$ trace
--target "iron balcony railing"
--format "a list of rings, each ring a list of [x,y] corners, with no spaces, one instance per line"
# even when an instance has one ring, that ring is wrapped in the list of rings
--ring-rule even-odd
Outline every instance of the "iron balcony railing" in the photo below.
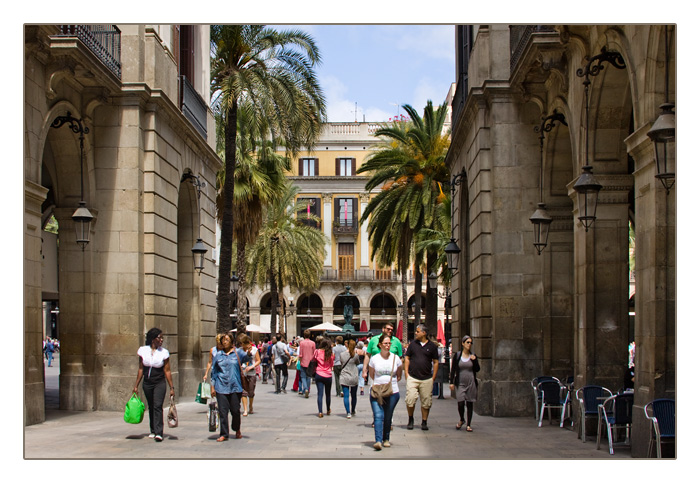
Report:
[[[180,76],[180,106],[182,111],[185,116],[193,125],[202,136],[206,139],[207,135],[207,106],[200,95],[194,88],[186,76]]]
[[[401,281],[401,274],[395,270],[352,269],[347,270],[324,268],[320,278],[322,282],[337,281],[390,281],[394,282]],[[407,272],[407,280],[414,280],[414,275],[412,269]]]
[[[510,25],[510,48],[511,58],[510,63],[511,73],[513,72],[530,39],[531,35],[540,32],[555,32],[554,27],[543,25]]]
[[[121,79],[121,31],[114,25],[59,25],[60,32],[59,36],[70,37],[77,37],[89,50],[93,52],[108,69],[119,79]]]

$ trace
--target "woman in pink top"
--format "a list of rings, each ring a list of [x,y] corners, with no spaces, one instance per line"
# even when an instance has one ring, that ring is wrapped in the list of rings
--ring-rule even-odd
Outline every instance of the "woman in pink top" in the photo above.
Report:
[[[319,345],[319,348],[315,350],[314,357],[318,363],[316,371],[315,379],[317,390],[318,417],[323,418],[323,395],[325,391],[326,398],[327,414],[331,415],[331,389],[333,370],[334,356],[332,352],[331,343],[327,338],[324,338]]]

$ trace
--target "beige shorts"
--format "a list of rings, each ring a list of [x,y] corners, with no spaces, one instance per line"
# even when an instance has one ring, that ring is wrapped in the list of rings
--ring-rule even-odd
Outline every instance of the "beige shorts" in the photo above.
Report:
[[[405,401],[407,406],[414,407],[418,398],[420,397],[422,408],[430,408],[432,405],[432,401],[433,379],[431,378],[424,380],[419,380],[408,376],[406,383],[406,394]]]

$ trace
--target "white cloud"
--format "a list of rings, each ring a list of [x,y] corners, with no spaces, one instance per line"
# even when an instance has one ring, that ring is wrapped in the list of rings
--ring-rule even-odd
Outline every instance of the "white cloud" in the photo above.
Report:
[[[382,107],[372,106],[364,107],[354,101],[347,98],[348,88],[341,80],[334,76],[323,76],[319,80],[324,89],[325,96],[326,96],[327,116],[328,122],[353,122],[356,120],[361,123],[364,120],[368,122],[387,122],[392,114],[392,109],[383,109]]]

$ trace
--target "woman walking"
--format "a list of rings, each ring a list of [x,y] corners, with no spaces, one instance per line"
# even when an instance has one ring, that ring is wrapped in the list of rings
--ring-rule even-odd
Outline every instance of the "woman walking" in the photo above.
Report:
[[[243,416],[250,414],[254,414],[253,407],[257,377],[257,370],[261,362],[259,353],[257,348],[252,342],[249,336],[245,334],[242,334],[237,337],[239,347],[251,355],[251,360],[241,364],[244,372],[243,377],[246,377],[248,382],[248,391],[243,390],[242,396]]]
[[[373,382],[372,387],[391,384],[391,395],[377,398],[370,391],[370,401],[374,416],[375,450],[381,450],[382,446],[387,447],[391,446],[389,441],[391,429],[391,423],[394,410],[400,398],[398,383],[402,373],[402,362],[400,358],[390,352],[392,341],[391,336],[386,334],[380,334],[378,343],[381,353],[373,355],[369,362],[369,375]]]
[[[207,365],[203,379],[203,382],[206,382],[209,372],[211,368],[213,359],[218,351],[222,350],[221,342],[221,338],[224,334],[217,334],[215,339],[216,343],[214,347],[211,348],[209,352],[209,356]]]
[[[221,339],[223,349],[216,354],[212,363],[211,377],[213,382],[212,395],[217,400],[220,422],[220,436],[216,442],[222,442],[229,439],[228,415],[231,412],[232,418],[231,428],[235,431],[235,439],[242,439],[241,430],[240,400],[243,392],[241,381],[241,370],[242,364],[250,360],[250,352],[246,353],[243,349],[235,349],[231,334],[224,334]]]
[[[331,343],[327,338],[323,338],[320,343],[319,348],[314,351],[314,359],[318,362],[315,377],[317,392],[318,418],[323,418],[323,399],[324,391],[326,397],[327,415],[331,415],[331,388],[333,373],[334,356],[332,352]]]
[[[151,328],[146,335],[145,345],[138,349],[139,363],[136,382],[132,392],[137,393],[139,384],[143,378],[143,389],[148,405],[150,428],[149,438],[153,438],[157,442],[163,442],[163,403],[165,398],[166,380],[170,387],[170,396],[174,398],[174,390],[169,361],[169,351],[162,347],[163,340],[162,331],[157,328]]]
[[[472,344],[472,338],[466,334],[462,339],[462,350],[458,352],[453,356],[450,377],[450,388],[453,392],[456,384],[458,388],[457,395],[458,409],[460,420],[456,427],[458,431],[465,423],[464,415],[465,405],[467,410],[466,431],[472,432],[471,423],[473,412],[473,404],[476,402],[478,393],[478,383],[476,378],[476,374],[480,369],[477,356],[471,352]]]
[[[342,389],[347,420],[354,416],[357,400],[357,393],[359,378],[357,365],[363,360],[364,352],[360,350],[356,350],[356,345],[355,341],[351,339],[348,343],[348,351],[341,352],[340,359],[341,368],[339,378]]]

